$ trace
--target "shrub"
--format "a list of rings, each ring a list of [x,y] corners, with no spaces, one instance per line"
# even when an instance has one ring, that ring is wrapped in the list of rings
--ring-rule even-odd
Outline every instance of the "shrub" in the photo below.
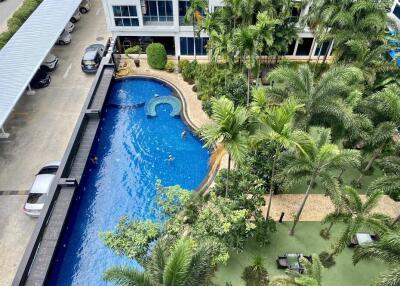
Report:
[[[147,60],[148,64],[153,68],[163,70],[167,62],[167,54],[164,46],[160,43],[152,43],[146,48]]]
[[[255,256],[253,260],[253,264],[250,266],[245,267],[245,268],[242,275],[242,279],[246,282],[246,286],[265,286],[269,284],[269,277],[268,272],[264,266],[263,267],[264,261],[263,257],[259,256]]]
[[[178,62],[178,66],[179,72],[183,72],[182,71],[190,62],[188,61],[190,60],[185,59],[181,60]]]
[[[197,63],[196,59],[195,61],[190,62],[188,65],[183,68],[182,73],[183,79],[190,84],[193,84],[195,79]]]
[[[165,66],[165,69],[166,71],[171,73],[174,72],[175,68],[175,64],[171,61],[168,61]]]
[[[324,228],[320,230],[320,235],[323,239],[328,240],[330,237],[330,233],[328,229],[326,228]]]
[[[127,57],[131,57],[128,55],[133,54],[140,54],[142,50],[140,46],[139,45],[135,45],[135,46],[127,48],[126,50],[125,48],[125,52],[124,52]]]
[[[319,254],[319,258],[321,262],[321,263],[325,268],[329,268],[335,265],[335,261],[333,257],[330,257],[330,254],[328,252],[324,251]]]

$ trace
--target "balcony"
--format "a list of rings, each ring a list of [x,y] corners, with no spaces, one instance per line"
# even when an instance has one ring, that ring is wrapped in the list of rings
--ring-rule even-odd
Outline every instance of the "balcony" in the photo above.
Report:
[[[148,26],[172,26],[173,24],[173,16],[143,16],[143,25]]]

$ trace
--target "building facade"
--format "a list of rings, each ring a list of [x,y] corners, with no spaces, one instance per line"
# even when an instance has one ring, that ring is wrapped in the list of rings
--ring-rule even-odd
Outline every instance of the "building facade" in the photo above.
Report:
[[[168,54],[172,56],[192,57],[196,54],[199,58],[207,58],[206,45],[208,41],[208,37],[206,33],[201,33],[200,37],[194,37],[192,25],[184,21],[184,17],[190,1],[186,0],[102,0],[107,22],[108,28],[112,34],[113,38],[118,39],[118,44],[123,49],[138,44],[145,45],[151,42],[162,42],[166,48]],[[304,60],[310,57],[316,59],[318,56],[320,47],[309,30],[306,27],[299,35],[299,39],[290,45],[286,56],[290,59]],[[390,17],[400,22],[400,0],[395,0],[390,12]],[[223,0],[209,0],[208,10],[212,12],[219,7],[223,6]],[[321,55],[331,54],[333,46],[326,43],[322,46]],[[308,5],[300,11],[295,11],[295,16],[300,16],[305,15],[308,11]]]

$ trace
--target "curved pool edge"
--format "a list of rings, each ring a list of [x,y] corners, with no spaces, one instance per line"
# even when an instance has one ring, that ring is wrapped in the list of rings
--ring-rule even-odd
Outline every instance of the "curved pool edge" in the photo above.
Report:
[[[153,76],[144,74],[136,74],[132,75],[123,76],[116,78],[114,75],[114,81],[118,81],[127,79],[142,78],[157,80],[165,84],[170,87],[173,91],[173,95],[178,97],[181,101],[182,104],[181,117],[184,122],[197,137],[198,135],[198,130],[201,128],[192,121],[188,112],[188,105],[184,95],[180,89],[173,83],[165,78],[161,78],[157,76]],[[219,162],[216,168],[211,168],[211,166],[208,166],[209,168],[207,175],[196,189],[195,192],[206,192],[213,182],[220,168],[220,164]]]

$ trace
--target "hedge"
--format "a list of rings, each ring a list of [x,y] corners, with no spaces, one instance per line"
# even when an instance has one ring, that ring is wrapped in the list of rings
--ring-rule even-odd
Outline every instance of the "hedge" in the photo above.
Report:
[[[14,12],[12,16],[7,22],[7,30],[0,34],[0,50],[9,40],[17,31],[29,17],[42,1],[43,0],[24,0],[21,6]]]
[[[164,46],[160,43],[152,43],[146,48],[147,60],[148,64],[153,68],[163,70],[167,62],[167,54]]]

